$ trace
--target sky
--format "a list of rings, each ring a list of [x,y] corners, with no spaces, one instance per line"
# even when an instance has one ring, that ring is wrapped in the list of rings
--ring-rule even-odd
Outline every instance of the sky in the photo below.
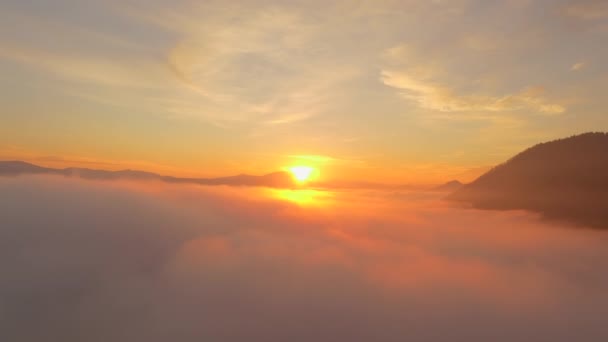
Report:
[[[450,207],[435,193],[364,191],[312,193],[313,200],[298,196],[285,200],[298,191],[163,184],[90,181],[71,177],[0,177],[0,269],[4,270],[0,287],[0,338],[4,341],[213,341],[319,341],[438,342],[459,341],[602,342],[608,339],[605,317],[608,313],[608,236],[606,232],[541,220],[535,215],[520,211],[483,211]]]
[[[447,181],[454,178],[467,181],[526,148],[540,142],[589,131],[608,131],[606,86],[608,82],[608,2],[601,0],[492,0],[230,1],[0,0],[0,158],[26,160],[49,166],[83,166],[108,169],[134,168],[174,175],[220,176],[243,173],[262,174],[301,164],[317,167],[324,180],[377,181],[387,183],[427,183]]]

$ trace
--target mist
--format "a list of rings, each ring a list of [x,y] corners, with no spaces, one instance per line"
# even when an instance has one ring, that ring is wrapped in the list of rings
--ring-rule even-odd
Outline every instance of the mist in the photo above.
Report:
[[[581,228],[544,220],[523,211],[484,211],[453,207],[442,201],[438,193],[379,191],[346,191],[311,195],[305,203],[287,201],[280,191],[147,182],[97,181],[48,176],[0,177],[0,341],[429,341],[608,341],[608,328],[605,323],[608,307],[608,232]]]

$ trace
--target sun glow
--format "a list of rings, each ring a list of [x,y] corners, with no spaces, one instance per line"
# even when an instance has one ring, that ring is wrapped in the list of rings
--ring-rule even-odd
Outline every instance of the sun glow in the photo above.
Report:
[[[314,168],[307,166],[294,166],[289,169],[295,179],[299,182],[305,182],[311,179],[312,176],[315,170]]]
[[[270,197],[296,204],[300,206],[311,207],[329,207],[334,201],[335,194],[329,191],[322,190],[302,189],[269,189],[269,195]]]

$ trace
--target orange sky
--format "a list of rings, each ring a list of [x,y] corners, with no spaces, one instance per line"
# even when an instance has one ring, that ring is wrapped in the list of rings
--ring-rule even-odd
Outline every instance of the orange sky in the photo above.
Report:
[[[9,29],[0,31],[0,123],[0,159],[20,159],[47,166],[60,167],[75,166],[109,169],[133,168],[179,176],[221,176],[243,173],[262,174],[298,165],[317,167],[320,180],[361,181],[396,184],[413,183],[441,183],[455,178],[468,182],[490,167],[539,142],[583,132],[608,129],[607,102],[604,91],[608,82],[608,70],[603,62],[608,58],[608,8],[605,1],[483,1],[479,0],[427,1],[408,0],[320,1],[116,1],[9,1],[0,4],[0,19]]]

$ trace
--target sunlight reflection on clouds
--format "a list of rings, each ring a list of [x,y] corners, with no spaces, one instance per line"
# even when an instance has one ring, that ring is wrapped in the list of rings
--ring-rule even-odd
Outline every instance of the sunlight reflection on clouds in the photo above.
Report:
[[[0,335],[10,340],[35,341],[44,336],[72,342],[99,335],[114,341],[148,340],[215,341],[401,341],[405,335],[410,341],[515,340],[556,341],[604,341],[608,335],[599,317],[606,316],[608,277],[601,272],[608,264],[608,237],[605,232],[564,227],[539,221],[535,216],[522,212],[495,212],[453,208],[442,202],[437,194],[409,192],[348,191],[331,193],[295,191],[286,197],[263,189],[208,187],[146,183],[98,182],[59,178],[20,177],[0,180],[0,214],[2,218],[0,264],[7,276],[0,286],[4,322]],[[313,205],[298,200],[299,196],[312,200]]]

